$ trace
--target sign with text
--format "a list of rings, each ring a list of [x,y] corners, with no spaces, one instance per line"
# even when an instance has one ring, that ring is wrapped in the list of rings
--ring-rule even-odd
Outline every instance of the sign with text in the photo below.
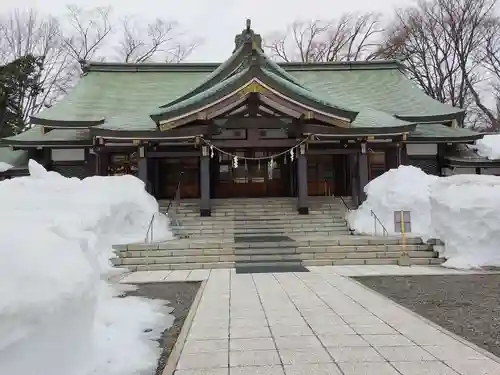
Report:
[[[405,234],[406,233],[411,233],[411,215],[410,211],[394,211],[394,232],[397,233],[402,233],[404,229]]]

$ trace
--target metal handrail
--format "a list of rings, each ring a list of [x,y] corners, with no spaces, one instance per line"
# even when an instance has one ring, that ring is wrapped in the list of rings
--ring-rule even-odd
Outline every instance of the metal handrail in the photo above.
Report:
[[[374,226],[375,236],[377,233],[377,221],[381,227],[383,231],[383,235],[386,236],[390,235],[389,234],[387,230],[376,214],[375,214],[373,210],[370,210],[371,215],[374,219]]]
[[[145,238],[144,242],[147,243],[153,242],[153,237],[154,239],[153,232],[153,226],[155,218],[158,214],[163,215],[168,218],[168,214],[170,209],[172,206],[174,201],[176,201],[181,198],[180,197],[181,178],[183,174],[181,171],[179,180],[177,184],[174,196],[170,199],[165,213],[160,212],[156,212],[153,214],[148,227]],[[147,241],[150,239],[151,237],[151,241]]]
[[[342,196],[339,196],[339,197],[346,208],[347,211],[349,212],[351,210],[347,204]]]

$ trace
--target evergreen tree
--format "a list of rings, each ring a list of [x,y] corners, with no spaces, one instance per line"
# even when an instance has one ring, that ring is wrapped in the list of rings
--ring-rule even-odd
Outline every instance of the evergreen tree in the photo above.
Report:
[[[24,101],[37,96],[42,90],[38,80],[42,64],[42,58],[37,57],[30,55],[19,58],[0,67],[0,138],[6,137],[23,131],[27,125],[23,118],[23,109]]]

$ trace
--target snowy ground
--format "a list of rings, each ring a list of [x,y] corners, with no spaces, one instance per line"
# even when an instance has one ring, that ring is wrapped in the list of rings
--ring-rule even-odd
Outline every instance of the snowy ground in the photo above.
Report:
[[[425,239],[433,238],[442,240],[445,244],[443,256],[448,260],[442,265],[454,268],[470,268],[486,266],[500,266],[500,177],[484,175],[458,175],[447,177],[438,177],[428,175],[418,168],[411,166],[402,166],[387,172],[370,182],[365,188],[367,199],[358,209],[349,213],[348,218],[351,228],[360,233],[381,235],[381,231],[375,233],[376,227],[373,212],[391,235],[400,232],[395,226],[394,211],[411,211],[411,233],[421,236]]]
[[[113,244],[143,240],[152,215],[159,210],[156,200],[144,191],[143,182],[131,176],[113,177],[93,177],[83,180],[65,178],[54,172],[49,172],[30,160],[30,176],[0,182],[0,342],[0,374],[19,375],[45,374],[56,375],[129,375],[147,372],[155,367],[160,350],[155,339],[174,320],[162,303],[135,297],[116,298],[127,286],[108,283],[110,276],[120,271],[112,268],[109,262]],[[155,223],[155,235],[167,239],[173,236],[160,215]]]

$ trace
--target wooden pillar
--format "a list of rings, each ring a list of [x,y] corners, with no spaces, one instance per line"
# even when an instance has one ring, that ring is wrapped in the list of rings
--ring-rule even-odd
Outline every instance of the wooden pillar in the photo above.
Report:
[[[351,182],[351,192],[352,200],[355,204],[356,206],[359,205],[359,185],[358,180],[359,182],[358,173],[358,156],[357,154],[353,154],[348,156],[349,164],[349,174]]]
[[[207,146],[201,146],[202,154],[200,158],[200,186],[201,190],[200,199],[200,216],[204,217],[211,216],[211,210],[210,187],[210,158],[209,151]]]
[[[150,192],[149,191],[148,170],[148,164],[147,160],[146,147],[142,145],[143,146],[139,146],[138,153],[138,164],[137,177],[144,182],[146,191]]]
[[[366,194],[364,191],[365,186],[368,184],[369,180],[368,159],[368,155],[365,153],[360,153],[358,157],[358,167],[359,189],[359,203],[361,204],[366,198]]]
[[[438,144],[437,147],[437,151],[436,160],[438,171],[438,176],[444,176],[443,172],[443,168],[447,167],[446,166],[445,160],[444,158],[446,154],[447,148],[446,144]]]
[[[385,152],[386,164],[386,170],[394,169],[399,167],[402,163],[401,146],[399,145],[395,145],[395,147],[387,148]]]
[[[308,188],[307,165],[307,158],[305,154],[305,145],[300,145],[297,160],[297,174],[298,182],[297,180],[298,194],[298,210],[299,214],[304,214],[304,215],[309,213],[308,200]]]

